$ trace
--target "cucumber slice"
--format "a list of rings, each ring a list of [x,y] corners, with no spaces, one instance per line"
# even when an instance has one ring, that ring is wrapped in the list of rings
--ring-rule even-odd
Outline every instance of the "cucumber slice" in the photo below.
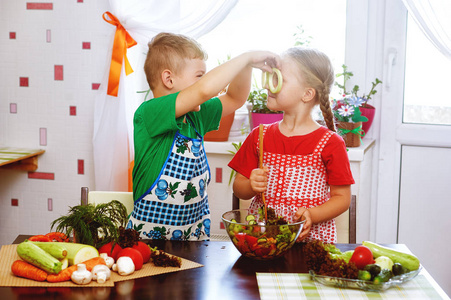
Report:
[[[245,220],[249,222],[249,221],[254,220],[255,220],[255,216],[253,215],[247,215],[245,219]]]

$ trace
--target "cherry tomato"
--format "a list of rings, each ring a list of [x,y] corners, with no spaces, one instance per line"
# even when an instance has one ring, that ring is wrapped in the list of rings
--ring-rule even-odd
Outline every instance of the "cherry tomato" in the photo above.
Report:
[[[354,262],[356,265],[358,269],[363,269],[366,265],[374,263],[373,255],[371,251],[368,247],[362,245],[356,247],[353,254],[350,259],[350,262]]]

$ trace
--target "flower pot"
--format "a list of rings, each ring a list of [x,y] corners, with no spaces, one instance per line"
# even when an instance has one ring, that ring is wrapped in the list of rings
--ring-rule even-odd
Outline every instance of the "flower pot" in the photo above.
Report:
[[[260,113],[256,113],[252,112],[251,115],[251,127],[252,129],[260,125],[261,124],[271,124],[275,122],[277,122],[283,119],[283,113],[268,114]]]
[[[364,104],[364,105],[360,107],[360,109],[362,116],[364,116],[368,118],[368,120],[367,122],[363,122],[362,126],[362,130],[366,133],[368,133],[374,119],[375,113],[375,107],[371,105],[367,104]]]
[[[353,123],[347,122],[340,122],[336,123],[337,131],[344,140],[346,144],[346,147],[359,147],[361,143],[361,139],[364,135],[364,133],[361,127],[362,126],[362,122]]]
[[[235,112],[221,118],[219,129],[215,131],[211,131],[205,134],[204,139],[206,141],[228,141],[228,139],[231,127],[233,123],[235,115]]]

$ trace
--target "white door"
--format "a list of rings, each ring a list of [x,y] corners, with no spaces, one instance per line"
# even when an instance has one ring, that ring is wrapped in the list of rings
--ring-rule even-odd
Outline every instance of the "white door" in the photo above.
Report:
[[[451,284],[448,271],[451,267],[451,260],[447,259],[451,245],[451,235],[449,231],[451,224],[451,122],[449,89],[451,81],[450,71],[442,73],[442,69],[450,62],[437,50],[435,53],[423,48],[431,47],[429,41],[423,37],[412,38],[414,22],[407,19],[407,11],[401,0],[385,1],[385,24],[383,44],[384,52],[384,87],[381,97],[381,102],[379,163],[375,231],[375,237],[378,242],[385,243],[397,242],[406,244],[420,258],[421,262],[446,292],[451,295]],[[442,106],[437,108],[436,100],[441,100]],[[443,80],[448,84],[436,84]]]

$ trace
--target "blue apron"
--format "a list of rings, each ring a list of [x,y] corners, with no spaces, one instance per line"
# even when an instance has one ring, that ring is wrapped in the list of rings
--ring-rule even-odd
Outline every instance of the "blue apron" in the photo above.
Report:
[[[197,138],[188,138],[177,131],[169,154],[158,177],[149,189],[147,194],[135,202],[133,211],[126,227],[139,231],[142,238],[171,240],[188,240],[195,241],[208,240],[210,236],[210,227],[211,223],[207,192],[207,186],[210,181],[211,176],[206,154],[204,150],[202,137],[196,130]]]

